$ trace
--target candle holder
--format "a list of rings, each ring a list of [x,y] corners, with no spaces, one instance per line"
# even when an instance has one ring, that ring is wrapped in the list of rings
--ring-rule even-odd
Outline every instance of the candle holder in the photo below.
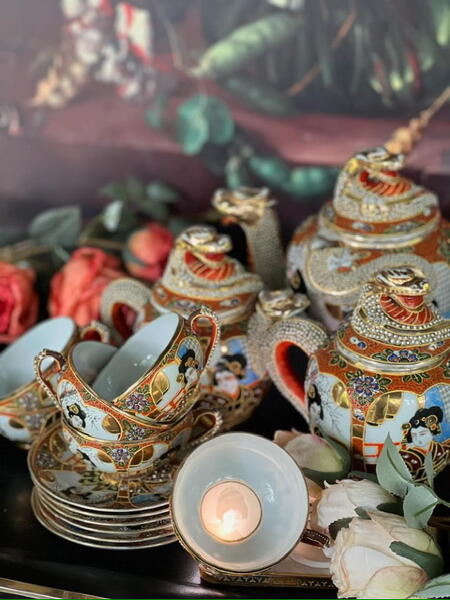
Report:
[[[266,586],[289,586],[322,589],[333,589],[327,563],[299,558],[298,548],[311,543],[318,551],[329,542],[327,536],[307,528],[309,509],[308,491],[302,472],[287,452],[269,440],[253,434],[235,432],[222,435],[203,444],[187,457],[177,473],[170,504],[174,530],[180,542],[198,564],[202,578],[215,584]]]

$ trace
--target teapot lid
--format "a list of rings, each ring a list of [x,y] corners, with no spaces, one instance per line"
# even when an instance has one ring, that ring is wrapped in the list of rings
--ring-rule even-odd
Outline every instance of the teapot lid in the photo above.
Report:
[[[436,195],[402,175],[399,171],[404,167],[405,155],[389,153],[383,146],[355,154],[345,165],[338,178],[332,203],[328,203],[322,210],[319,218],[323,236],[327,239],[341,241],[350,246],[364,248],[396,248],[416,244],[432,232],[437,226],[440,220],[440,212]]]
[[[216,312],[222,324],[234,322],[253,311],[257,295],[264,285],[258,275],[247,272],[239,262],[226,254],[233,248],[229,235],[218,233],[214,227],[203,225],[196,225],[186,229],[178,236],[161,280],[154,285],[151,292],[151,301],[159,311],[170,310],[184,315],[188,314],[196,307],[205,303]]]
[[[442,317],[428,297],[430,286],[423,272],[419,268],[406,265],[379,270],[363,288],[357,304],[348,323],[341,326],[338,330],[335,341],[338,351],[350,362],[354,364],[359,363],[369,370],[394,373],[403,371],[428,370],[445,359],[450,347],[450,321]]]

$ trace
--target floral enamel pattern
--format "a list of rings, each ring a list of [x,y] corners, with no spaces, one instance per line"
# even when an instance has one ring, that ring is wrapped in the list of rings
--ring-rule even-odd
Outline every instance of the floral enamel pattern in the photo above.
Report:
[[[404,348],[400,349],[395,349],[385,348],[382,352],[374,353],[372,356],[372,358],[383,361],[394,363],[413,363],[430,358],[431,354],[425,352],[421,352],[419,349],[408,349]]]
[[[346,372],[345,374],[349,381],[348,386],[353,399],[359,406],[364,406],[371,402],[378,394],[386,392],[392,380],[388,377],[384,377],[377,373],[373,375],[368,375],[359,369],[353,372]]]
[[[337,366],[342,369],[346,368],[348,366],[346,361],[345,361],[340,353],[334,350],[333,350],[331,351],[330,352],[330,357],[329,364],[332,366]]]

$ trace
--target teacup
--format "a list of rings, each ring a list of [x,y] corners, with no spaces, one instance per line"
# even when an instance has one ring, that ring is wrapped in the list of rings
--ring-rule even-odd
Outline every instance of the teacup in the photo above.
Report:
[[[72,426],[98,438],[109,439],[119,439],[123,437],[123,428],[119,423],[125,419],[139,423],[147,427],[160,428],[167,424],[176,422],[191,409],[197,399],[196,391],[202,374],[208,363],[219,338],[219,328],[214,313],[207,308],[193,312],[187,321],[175,313],[167,313],[143,327],[136,333],[118,350],[107,346],[77,345],[69,355],[67,360],[58,352],[44,350],[35,358],[36,373],[46,391],[61,405],[68,420],[76,421]],[[57,390],[42,372],[42,363],[48,357],[57,361],[60,371]],[[203,350],[197,331],[198,324],[206,321],[210,324],[208,348]],[[86,413],[78,419],[76,414],[68,415],[70,405]],[[115,418],[117,423],[110,419],[104,420],[108,416]]]
[[[59,355],[65,355],[73,343],[85,336],[90,336],[93,332],[98,338],[107,339],[107,328],[99,324],[94,324],[83,330],[78,328],[72,319],[65,317],[59,317],[41,322],[19,338],[0,354],[0,433],[7,438],[24,446],[29,445],[38,434],[48,418],[57,411],[53,398],[47,394],[36,379],[33,369],[33,360],[35,356],[45,345],[50,344],[58,350]],[[57,366],[54,361],[47,366],[44,375],[47,379],[52,379],[56,371]]]
[[[77,452],[95,469],[108,473],[126,472],[132,474],[149,468],[159,459],[171,451],[182,451],[199,444],[213,437],[218,431],[221,425],[221,418],[219,412],[199,409],[193,409],[179,421],[162,432],[158,432],[143,440],[126,441],[108,440],[99,440],[81,433],[69,425],[63,419],[62,424],[63,435],[72,452]]]

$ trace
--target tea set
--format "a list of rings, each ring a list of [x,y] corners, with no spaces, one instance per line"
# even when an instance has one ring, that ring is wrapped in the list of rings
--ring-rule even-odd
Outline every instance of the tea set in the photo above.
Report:
[[[249,270],[231,256],[232,238],[208,225],[189,226],[178,236],[161,279],[151,287],[133,278],[116,279],[106,287],[101,303],[101,321],[82,330],[69,318],[48,319],[30,330],[0,355],[0,431],[5,437],[29,449],[28,464],[33,484],[32,506],[38,520],[53,533],[80,544],[109,549],[139,549],[180,541],[210,573],[263,572],[289,553],[304,533],[309,508],[302,473],[283,450],[257,436],[225,432],[249,418],[273,382],[319,435],[329,436],[349,450],[355,470],[373,471],[388,433],[417,481],[426,481],[425,457],[430,453],[436,474],[450,463],[450,319],[449,227],[441,217],[436,196],[400,174],[405,158],[378,147],[355,155],[345,165],[337,181],[333,200],[297,228],[287,252],[287,276],[274,201],[266,189],[217,190],[212,201],[224,222],[243,228],[247,243]],[[269,503],[260,486],[271,479],[274,498]],[[298,376],[300,358],[291,349],[298,348],[305,359],[305,379]],[[291,490],[303,500],[292,510]],[[299,293],[303,281],[308,295]]]

